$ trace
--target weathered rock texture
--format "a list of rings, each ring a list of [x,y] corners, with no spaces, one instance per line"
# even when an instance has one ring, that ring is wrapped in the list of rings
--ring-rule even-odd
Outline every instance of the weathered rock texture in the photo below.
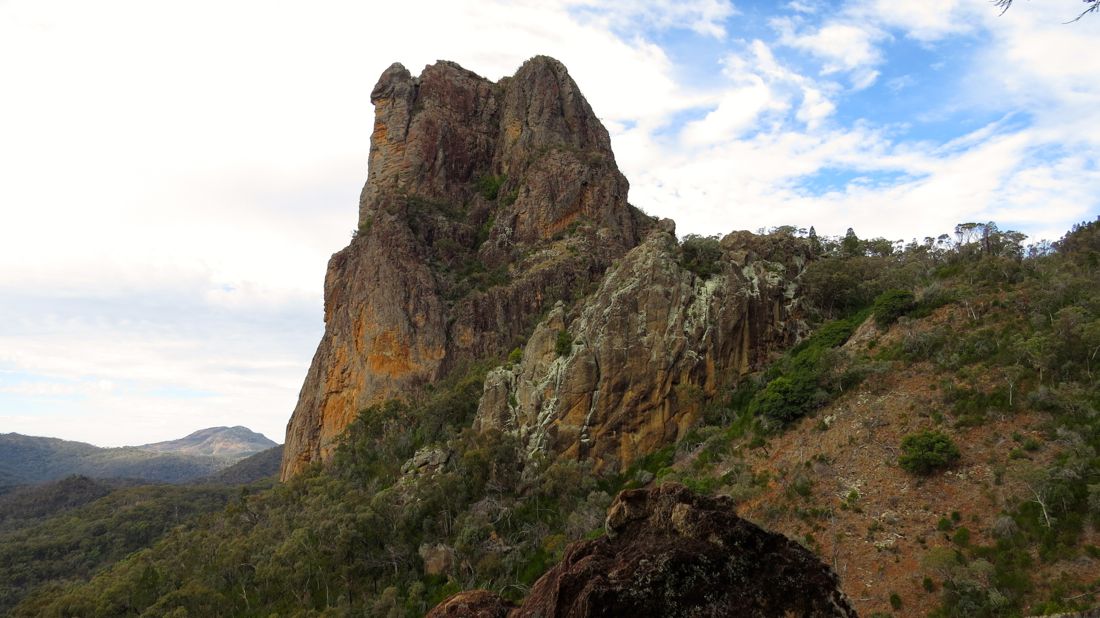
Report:
[[[791,237],[754,235],[741,231],[722,238],[717,273],[701,278],[681,265],[681,252],[670,221],[664,221],[608,271],[596,292],[572,311],[558,304],[532,333],[519,364],[494,370],[487,378],[476,422],[479,428],[493,427],[520,434],[530,451],[591,460],[598,469],[620,470],[637,458],[673,442],[700,419],[703,401],[765,364],[771,354],[794,343],[805,330],[796,283],[811,252],[807,242]]]
[[[537,581],[521,606],[505,613],[509,605],[485,590],[461,593],[441,603],[429,616],[585,617],[590,616],[856,616],[839,587],[837,576],[808,550],[781,535],[766,531],[737,516],[730,498],[700,496],[678,485],[621,492],[609,509],[605,537],[569,545],[561,562]]]
[[[349,246],[332,257],[325,280],[325,330],[287,428],[282,476],[285,480],[311,462],[328,458],[342,430],[367,406],[390,398],[407,396],[420,386],[435,381],[464,360],[501,354],[523,339],[541,312],[559,300],[580,297],[615,259],[637,244],[653,221],[626,203],[628,184],[615,165],[608,135],[560,62],[539,56],[525,63],[514,76],[494,83],[446,61],[429,66],[416,78],[398,63],[385,71],[370,96],[376,112],[366,184],[360,201],[358,233]]]
[[[506,618],[514,607],[511,603],[494,593],[483,590],[474,590],[456,594],[446,599],[428,613],[425,618]]]

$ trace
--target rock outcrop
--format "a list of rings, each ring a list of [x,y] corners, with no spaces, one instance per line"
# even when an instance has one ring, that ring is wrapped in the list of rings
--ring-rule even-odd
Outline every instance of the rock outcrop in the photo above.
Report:
[[[773,353],[791,346],[805,331],[796,282],[812,252],[808,244],[799,238],[732,233],[720,241],[720,254],[702,277],[686,267],[670,220],[653,228],[646,239],[609,269],[596,292],[572,310],[559,303],[533,331],[519,364],[495,369],[487,378],[476,422],[481,429],[492,427],[519,434],[530,451],[593,461],[597,469],[620,470],[641,456],[673,442],[700,419],[702,403],[749,372],[761,368]]]
[[[768,532],[737,516],[730,498],[700,496],[677,484],[620,492],[608,511],[605,537],[569,545],[561,562],[536,581],[520,608],[511,608],[507,602],[484,590],[455,594],[431,611],[428,616],[474,617],[617,616],[855,616],[833,572],[805,548],[779,534]]]
[[[498,595],[485,590],[474,590],[456,594],[446,599],[428,613],[424,618],[506,618],[515,606]]]
[[[358,231],[349,246],[331,257],[325,282],[325,329],[287,428],[282,474],[285,480],[311,462],[327,459],[343,429],[368,405],[409,394],[438,379],[465,360],[502,354],[522,340],[541,313],[558,301],[581,297],[613,261],[638,243],[653,221],[626,203],[628,183],[616,167],[607,133],[562,65],[551,58],[537,57],[525,63],[514,76],[494,83],[449,62],[436,62],[415,78],[398,63],[385,71],[370,95],[376,114],[366,183],[360,201]]]

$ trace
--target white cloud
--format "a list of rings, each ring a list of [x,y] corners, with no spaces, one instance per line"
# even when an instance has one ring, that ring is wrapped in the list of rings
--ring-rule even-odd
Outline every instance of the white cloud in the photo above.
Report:
[[[1096,200],[1086,194],[1097,187],[1095,157],[1051,156],[1045,151],[1065,138],[1066,123],[1054,123],[1059,130],[1047,129],[1042,121],[1029,128],[1010,117],[989,124],[948,143],[901,141],[893,127],[858,123],[846,128],[821,124],[835,112],[835,82],[818,82],[778,62],[763,41],[748,46],[754,53],[735,56],[727,64],[729,75],[766,75],[773,92],[784,92],[779,83],[802,90],[802,103],[792,115],[805,126],[782,120],[761,126],[753,137],[682,143],[680,150],[670,154],[664,144],[649,144],[635,135],[632,148],[664,149],[644,162],[645,170],[630,169],[631,179],[643,173],[640,202],[655,204],[657,213],[678,219],[681,232],[711,233],[732,228],[754,229],[784,224],[815,225],[823,233],[840,233],[853,224],[861,234],[915,237],[938,234],[962,220],[1001,220],[1006,227],[1021,227],[1037,235],[1050,229],[1033,205],[1042,199],[1051,205],[1046,214],[1065,222],[1087,217]],[[817,175],[853,176],[857,177],[826,192],[803,188],[803,179]],[[1067,97],[1044,89],[1048,96],[1074,99]],[[819,87],[833,94],[818,97]]]
[[[893,32],[929,44],[957,35],[993,39],[976,58],[959,60],[969,92],[939,104],[952,114],[969,106],[982,114],[994,109],[1010,113],[1006,120],[994,122],[948,144],[904,140],[909,127],[875,126],[866,122],[839,128],[821,123],[845,103],[836,82],[816,80],[778,62],[762,41],[751,45],[757,51],[727,64],[739,72],[770,76],[772,92],[782,93],[780,81],[805,92],[793,115],[804,127],[783,121],[761,126],[753,138],[709,143],[702,149],[660,152],[645,161],[645,170],[631,169],[630,178],[643,174],[645,188],[634,187],[661,214],[679,219],[681,232],[711,233],[733,227],[752,229],[790,223],[813,224],[824,232],[840,233],[852,221],[865,234],[918,236],[938,234],[962,220],[997,220],[1040,236],[1076,220],[1094,217],[1097,210],[1097,122],[1100,63],[1088,50],[1100,21],[1075,31],[1041,18],[1054,8],[1030,6],[1007,23],[988,7],[952,2],[898,8],[896,3],[854,2],[825,15],[821,24],[791,18],[772,20],[781,43],[822,58],[824,75],[848,74],[852,90],[868,87],[879,75],[877,68],[889,61],[879,47]],[[826,193],[800,188],[804,178],[820,174],[842,178],[863,175]],[[892,81],[895,88],[920,86],[916,78],[908,76]],[[631,147],[647,148],[644,140],[634,135]],[[825,93],[820,104],[813,93],[817,87]]]
[[[610,28],[636,30],[639,24],[660,29],[678,28],[691,30],[699,34],[721,39],[726,36],[725,20],[737,13],[732,3],[725,0],[637,0],[626,3],[614,0],[568,0],[567,4],[572,8],[579,11],[587,18]]]
[[[886,84],[890,90],[896,93],[914,86],[918,83],[912,75],[903,75],[898,77],[890,79]]]
[[[886,37],[885,33],[873,27],[846,23],[830,23],[809,33],[797,33],[791,21],[776,21],[782,33],[781,41],[785,44],[813,55],[825,61],[821,72],[826,75],[839,72],[863,69],[879,64],[883,59],[876,43]]]
[[[681,136],[686,143],[697,146],[726,141],[735,137],[745,130],[758,124],[758,118],[766,112],[782,110],[787,107],[786,103],[778,98],[763,80],[755,76],[747,85],[733,88],[723,93],[717,107],[702,119],[688,123],[682,131]]]
[[[7,305],[0,313],[4,326],[0,331],[0,411],[4,430],[81,440],[110,447],[178,437],[205,426],[244,424],[279,441],[289,412],[302,380],[302,357],[308,358],[320,335],[321,321],[305,302],[274,305],[268,302],[228,309],[202,303],[195,294],[179,290],[137,296],[94,299],[38,298]]]
[[[900,2],[889,0],[867,0],[849,3],[846,13],[856,20],[871,19],[885,26],[902,30],[906,36],[924,42],[936,41],[948,36],[973,32],[986,14],[992,16],[996,14],[995,10],[981,2],[967,2],[963,0],[924,0],[920,2]]]
[[[788,3],[787,7],[799,13],[810,14],[816,14],[820,9],[819,3],[794,0]]]
[[[797,119],[806,124],[809,130],[813,130],[818,128],[823,120],[835,112],[835,105],[822,94],[820,90],[810,87],[806,87],[803,91],[803,100],[796,115]]]

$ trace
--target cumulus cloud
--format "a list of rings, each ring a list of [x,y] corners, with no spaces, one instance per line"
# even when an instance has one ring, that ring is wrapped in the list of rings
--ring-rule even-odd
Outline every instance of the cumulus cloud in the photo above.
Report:
[[[835,105],[824,96],[820,90],[812,87],[806,87],[803,91],[804,97],[796,115],[797,119],[806,124],[808,129],[813,130],[819,127],[822,121],[833,113],[836,109]]]
[[[681,133],[682,139],[688,144],[697,146],[723,142],[736,137],[745,130],[758,125],[759,117],[766,112],[786,109],[786,103],[776,96],[762,78],[753,76],[746,85],[733,88],[724,92],[717,106],[702,119],[688,123]]]
[[[968,2],[961,0],[925,0],[921,2],[900,2],[888,0],[864,0],[850,3],[844,10],[853,20],[863,20],[870,19],[887,27],[899,29],[908,37],[924,42],[934,42],[948,36],[973,33],[987,17],[994,17],[997,13],[982,3]]]
[[[588,19],[612,28],[636,30],[638,24],[663,29],[676,28],[689,29],[699,34],[720,39],[726,36],[725,20],[737,13],[733,4],[725,0],[638,0],[628,3],[612,0],[568,0],[567,4]]]
[[[945,2],[902,8],[893,3],[856,1],[820,13],[820,22],[807,19],[808,7],[797,7],[801,14],[772,20],[780,46],[807,52],[821,64],[808,64],[788,55],[782,63],[770,52],[738,55],[738,72],[770,76],[772,92],[783,92],[776,82],[798,85],[803,93],[801,104],[790,107],[793,117],[757,127],[752,137],[707,144],[704,152],[685,148],[672,156],[662,153],[647,160],[645,196],[665,214],[678,216],[682,231],[705,232],[729,227],[754,228],[791,223],[814,224],[821,230],[839,233],[852,221],[865,233],[891,235],[937,234],[961,220],[997,220],[1037,236],[1053,237],[1075,220],[1094,217],[1097,161],[1095,125],[1100,67],[1087,49],[1096,25],[1071,31],[1047,18],[1052,8],[1028,5],[1008,22],[989,9],[967,3]],[[911,126],[865,120],[843,126],[827,123],[849,93],[872,86],[887,60],[883,46],[900,36],[930,46],[954,36],[988,41],[977,54],[955,59],[962,91],[925,113],[930,117],[958,115],[967,108],[978,114],[1007,114],[1008,121],[993,120],[947,142],[910,140]],[[890,90],[919,87],[919,79],[907,74],[890,79]],[[806,182],[839,178],[825,190]],[[686,207],[691,200],[706,204],[705,208]],[[1037,205],[1041,200],[1051,206],[1044,214]],[[847,74],[846,86],[834,79]]]
[[[885,35],[872,29],[851,24],[833,23],[807,33],[784,32],[782,41],[786,44],[814,55],[826,61],[821,72],[828,74],[843,71],[852,71],[877,64],[883,60],[875,42]]]

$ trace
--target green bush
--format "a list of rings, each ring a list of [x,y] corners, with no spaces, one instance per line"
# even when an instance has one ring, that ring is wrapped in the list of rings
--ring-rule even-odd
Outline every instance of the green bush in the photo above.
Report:
[[[722,256],[722,250],[717,236],[702,236],[690,234],[684,237],[681,248],[681,266],[702,278],[710,277],[719,271],[719,262]]]
[[[804,415],[815,407],[817,387],[812,375],[797,372],[791,376],[781,376],[769,382],[765,389],[756,395],[750,404],[750,412],[754,415],[760,415],[775,424],[782,426]]]
[[[904,437],[901,443],[902,453],[898,460],[900,466],[905,470],[913,474],[927,475],[950,466],[959,459],[960,455],[958,448],[950,438],[941,432],[935,431],[925,431],[917,434],[911,434]]]
[[[915,298],[911,291],[894,289],[885,291],[876,298],[873,305],[873,313],[877,325],[881,328],[887,327],[916,306]]]
[[[362,220],[359,224],[357,229],[352,231],[352,237],[353,239],[364,235],[368,233],[371,228],[373,224],[373,217],[369,216]]]
[[[837,366],[835,348],[843,344],[867,316],[867,312],[862,310],[844,319],[827,323],[810,337],[793,348],[764,375],[770,380],[763,389],[753,393],[748,405],[749,414],[763,417],[772,430],[783,426],[806,415],[825,404],[845,389],[853,387],[860,380],[856,372],[846,377],[836,375],[834,371]]]
[[[495,175],[487,174],[478,179],[476,185],[477,189],[486,200],[491,201],[496,200],[499,194],[499,190],[506,180],[506,176],[502,175]]]
[[[508,363],[513,365],[518,364],[522,361],[523,353],[522,349],[516,346],[509,354],[508,359]]]
[[[555,345],[555,350],[558,356],[568,356],[572,351],[573,340],[567,330],[562,330],[557,333]]]
[[[970,539],[970,532],[968,528],[964,527],[961,527],[957,529],[952,537],[952,541],[957,545],[965,547],[969,545]]]

